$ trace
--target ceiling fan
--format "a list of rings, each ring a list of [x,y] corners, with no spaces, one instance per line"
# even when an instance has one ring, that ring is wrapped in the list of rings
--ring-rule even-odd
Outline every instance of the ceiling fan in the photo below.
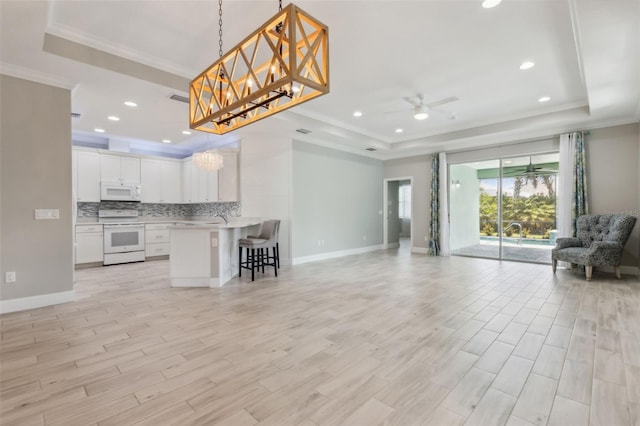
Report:
[[[529,157],[530,161],[528,165],[522,166],[508,167],[509,171],[502,176],[509,177],[514,177],[521,176],[530,177],[543,175],[554,174],[558,172],[557,170],[547,169],[538,166],[532,163],[532,157]]]
[[[454,96],[446,98],[427,104],[424,103],[424,99],[423,94],[419,93],[412,97],[403,97],[402,99],[410,104],[414,106],[414,118],[418,120],[423,120],[427,118],[430,111],[434,111],[444,115],[449,119],[455,119],[455,115],[449,111],[436,108],[436,107],[459,100],[459,98]]]

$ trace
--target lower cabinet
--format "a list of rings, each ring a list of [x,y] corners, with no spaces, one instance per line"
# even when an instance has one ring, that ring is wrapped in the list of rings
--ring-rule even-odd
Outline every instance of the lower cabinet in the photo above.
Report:
[[[145,225],[145,257],[147,258],[159,256],[168,256],[170,247],[170,234],[169,227],[171,224],[167,223],[165,224],[149,224]]]
[[[98,262],[103,262],[104,251],[103,240],[103,227],[99,224],[93,224],[91,225],[76,225],[75,230],[75,264],[91,263]]]

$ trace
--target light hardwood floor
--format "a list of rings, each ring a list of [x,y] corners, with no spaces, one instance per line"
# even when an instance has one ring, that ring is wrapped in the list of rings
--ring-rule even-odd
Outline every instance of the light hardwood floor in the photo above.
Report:
[[[455,257],[436,258],[383,251],[281,269],[278,279],[269,273],[251,282],[248,278],[234,279],[222,289],[170,289],[167,260],[76,271],[76,302],[1,316],[1,425],[255,425],[458,425],[617,425],[640,424],[640,283],[634,276],[616,280],[612,274],[596,274],[589,284],[582,275],[560,270],[554,277],[550,266]]]

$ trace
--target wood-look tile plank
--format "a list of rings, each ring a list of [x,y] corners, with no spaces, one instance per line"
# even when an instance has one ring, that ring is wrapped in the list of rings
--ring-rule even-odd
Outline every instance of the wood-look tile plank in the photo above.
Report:
[[[506,361],[514,350],[515,346],[500,342],[494,342],[480,358],[476,363],[475,366],[491,373],[498,373]]]
[[[592,407],[590,419],[590,424],[596,426],[608,426],[612,425],[621,426],[630,425],[631,421],[626,394],[626,387],[611,383],[595,379],[593,385],[593,392]]]
[[[504,425],[507,421],[512,410],[518,398],[489,387],[486,392],[464,424],[467,426]]]
[[[458,383],[449,393],[446,398],[442,401],[441,406],[465,418],[472,412],[494,379],[496,375],[477,368],[472,368]]]
[[[555,398],[547,426],[585,425],[589,425],[590,410],[590,406],[558,395]]]
[[[512,414],[517,417],[538,425],[543,425],[547,422],[552,406],[558,381],[533,373],[531,373],[513,410]]]
[[[544,344],[537,358],[532,371],[538,374],[555,379],[560,379],[565,360],[566,352],[564,349],[557,347]]]
[[[516,356],[511,356],[506,362],[504,366],[500,371],[491,386],[493,388],[514,396],[519,396],[524,385],[534,364],[534,362],[530,360]]]
[[[591,404],[591,392],[593,380],[593,365],[570,360],[565,360],[558,387],[557,394],[573,400],[587,404]]]

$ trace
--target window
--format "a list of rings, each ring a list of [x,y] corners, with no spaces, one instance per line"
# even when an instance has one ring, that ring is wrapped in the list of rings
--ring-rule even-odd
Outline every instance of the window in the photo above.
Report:
[[[411,219],[411,185],[409,184],[399,185],[399,202],[398,200],[399,208],[399,218],[406,219]]]

